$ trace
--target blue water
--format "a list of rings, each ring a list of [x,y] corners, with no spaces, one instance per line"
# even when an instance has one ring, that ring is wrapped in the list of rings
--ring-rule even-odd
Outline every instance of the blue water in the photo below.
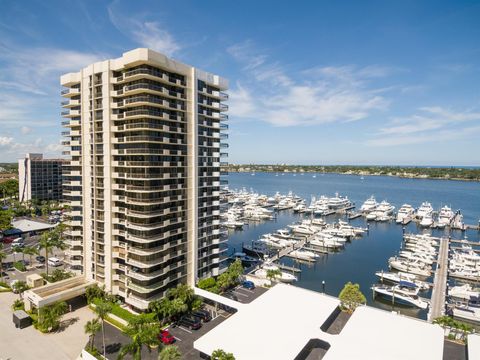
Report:
[[[352,200],[358,208],[369,196],[374,195],[378,201],[385,199],[398,209],[406,202],[418,208],[423,201],[429,201],[437,211],[442,205],[449,205],[454,210],[461,209],[466,224],[477,224],[480,218],[480,183],[456,181],[417,179],[408,179],[379,176],[365,176],[363,180],[357,175],[317,174],[315,179],[311,174],[294,174],[256,173],[254,177],[249,173],[231,173],[228,177],[230,189],[252,189],[256,192],[273,196],[277,191],[284,194],[290,191],[310,201],[312,195],[317,197],[321,195],[334,196],[335,192]],[[346,282],[350,281],[359,284],[370,305],[390,310],[392,306],[387,302],[381,302],[373,299],[370,288],[376,281],[375,271],[388,269],[387,259],[399,251],[402,240],[402,227],[394,223],[371,223],[369,232],[361,238],[353,239],[342,252],[324,255],[313,265],[298,263],[294,263],[292,259],[282,259],[282,263],[302,268],[297,286],[323,292],[322,282],[325,281],[325,292],[331,295],[337,296]],[[259,223],[252,223],[242,231],[231,232],[229,239],[229,247],[231,251],[241,249],[242,243],[246,244],[258,238],[263,234],[275,231],[304,218],[304,215],[295,214],[291,211],[279,212],[276,220]],[[426,318],[426,312],[407,308],[394,309],[410,316]],[[480,241],[480,235],[478,231],[470,230],[465,233],[470,241]],[[364,218],[357,218],[350,223],[355,226],[368,227]],[[407,232],[423,232],[413,222],[406,227]],[[453,231],[449,234],[454,238],[461,239],[465,234],[460,231]],[[444,230],[427,230],[436,236],[445,235]],[[339,217],[332,216],[325,218],[329,222],[334,222]],[[430,297],[430,293],[421,293],[421,296]]]

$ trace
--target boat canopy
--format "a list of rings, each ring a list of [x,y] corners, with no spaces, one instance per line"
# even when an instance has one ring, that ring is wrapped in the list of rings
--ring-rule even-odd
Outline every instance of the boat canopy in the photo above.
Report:
[[[416,284],[412,282],[406,281],[401,280],[399,283],[400,286],[412,288],[416,288],[417,286]]]

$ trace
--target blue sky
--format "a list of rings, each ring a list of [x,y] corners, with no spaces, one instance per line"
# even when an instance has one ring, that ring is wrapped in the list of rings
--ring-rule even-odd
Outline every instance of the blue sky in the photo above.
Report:
[[[475,1],[203,1],[28,1],[3,0],[0,16],[0,161],[13,161],[29,150],[53,155],[61,153],[59,75],[77,70],[95,61],[122,56],[122,52],[138,47],[149,47],[208,71],[220,74],[230,80],[230,163],[474,165],[480,164],[480,2]]]

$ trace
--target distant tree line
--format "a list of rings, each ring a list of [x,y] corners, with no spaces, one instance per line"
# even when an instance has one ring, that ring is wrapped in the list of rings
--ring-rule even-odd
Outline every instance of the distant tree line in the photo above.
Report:
[[[362,175],[376,175],[393,176],[413,178],[452,179],[459,180],[480,181],[480,168],[441,167],[420,167],[398,166],[365,166],[343,165],[330,165],[326,166],[318,165],[253,165],[254,164],[236,165],[231,164],[227,166],[226,170],[230,172],[301,172],[330,173]]]

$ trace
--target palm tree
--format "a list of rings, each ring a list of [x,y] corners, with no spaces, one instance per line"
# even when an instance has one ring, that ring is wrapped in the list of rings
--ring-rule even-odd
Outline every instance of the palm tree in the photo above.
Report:
[[[62,250],[64,250],[68,247],[64,241],[62,237],[63,232],[66,227],[61,224],[51,230],[43,233],[39,241],[39,245],[40,249],[45,249],[46,267],[46,274],[48,278],[48,272],[49,270],[48,265],[48,261],[49,253],[55,248]]]
[[[112,308],[111,304],[102,300],[102,301],[98,302],[95,307],[95,311],[98,316],[99,317],[97,318],[101,320],[102,330],[102,334],[103,352],[103,356],[106,357],[105,338],[105,332],[104,325],[105,319],[110,312],[111,312]]]
[[[29,255],[30,260],[30,264],[32,267],[33,261],[33,255],[37,255],[38,254],[38,250],[34,247],[32,246],[28,246],[23,249],[23,254]]]
[[[60,323],[60,319],[62,315],[66,312],[68,307],[66,302],[59,302],[52,305],[43,307],[39,309],[39,314],[37,323],[40,330],[44,332],[54,331],[59,328]]]
[[[149,307],[152,312],[156,313],[157,317],[157,319],[161,322],[173,315],[173,305],[171,301],[166,297],[162,298],[162,299],[150,302]]]
[[[101,324],[98,318],[89,321],[85,324],[84,329],[85,333],[89,335],[90,340],[89,341],[90,345],[90,349],[94,349],[94,339],[96,334],[101,328]]]
[[[222,349],[218,349],[212,352],[211,359],[214,360],[235,360],[235,358],[232,353],[227,353],[223,350]]]
[[[17,281],[12,285],[14,292],[18,293],[21,300],[24,291],[28,290],[29,288],[29,287],[25,281]]]
[[[277,277],[281,275],[281,271],[278,269],[270,269],[268,270],[267,271],[267,278],[271,281],[275,280]]]
[[[7,255],[5,251],[4,252],[4,247],[3,243],[0,243],[0,278],[3,283],[3,260],[6,259]]]
[[[159,355],[158,360],[180,360],[181,358],[181,353],[176,345],[168,345],[162,349]]]
[[[151,351],[150,346],[155,345],[160,345],[160,341],[158,340],[159,322],[154,322],[145,315],[141,315],[132,320],[127,327],[125,333],[131,337],[131,342],[122,346],[117,359],[122,360],[127,354],[131,354],[134,360],[141,360],[141,353],[143,345],[147,345],[148,350]]]

